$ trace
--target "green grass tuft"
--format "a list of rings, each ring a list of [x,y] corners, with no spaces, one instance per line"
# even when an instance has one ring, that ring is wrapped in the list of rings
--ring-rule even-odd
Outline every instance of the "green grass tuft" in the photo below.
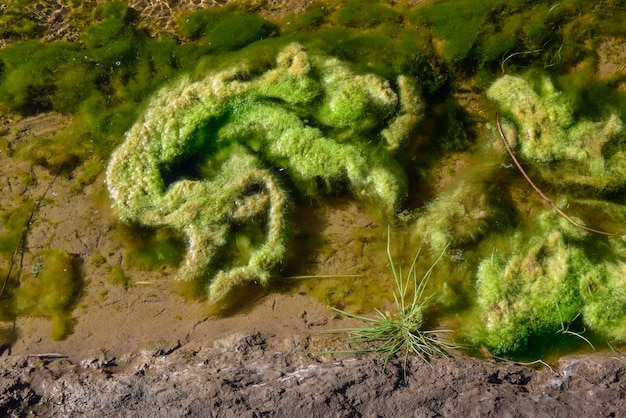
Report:
[[[360,328],[349,328],[333,330],[332,332],[347,332],[350,337],[349,343],[373,348],[367,348],[344,351],[336,351],[330,353],[367,353],[372,352],[385,354],[384,368],[395,355],[403,350],[403,366],[406,380],[406,368],[409,355],[416,355],[425,362],[429,362],[431,357],[449,357],[446,348],[459,348],[459,346],[437,339],[436,334],[442,332],[451,332],[447,330],[424,330],[424,310],[435,303],[436,292],[424,297],[424,292],[432,272],[445,253],[447,246],[444,250],[419,281],[417,277],[416,264],[420,251],[416,253],[406,278],[402,277],[402,271],[395,266],[390,250],[390,229],[388,228],[387,252],[397,291],[393,293],[397,312],[393,314],[375,309],[376,313],[375,317],[367,317],[350,313],[336,308],[331,308],[337,312],[346,316],[363,322],[367,326]]]

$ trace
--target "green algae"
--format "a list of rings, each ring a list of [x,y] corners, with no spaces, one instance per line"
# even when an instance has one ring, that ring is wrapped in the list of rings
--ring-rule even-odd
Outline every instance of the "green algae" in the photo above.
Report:
[[[24,11],[25,6],[33,2],[26,0],[15,1],[8,5],[0,17],[0,38],[4,39],[5,38],[15,37],[24,38],[40,36],[41,33],[39,25],[29,14]]]
[[[266,224],[264,241],[252,252],[246,265],[231,267],[223,263],[207,287],[208,298],[214,303],[221,302],[238,283],[253,282],[267,283],[270,270],[283,258],[285,250],[285,216],[289,205],[287,195],[273,173],[263,168],[262,163],[279,168],[302,195],[314,198],[347,185],[352,194],[378,206],[387,217],[393,214],[404,194],[405,175],[391,157],[419,121],[422,108],[415,86],[408,78],[398,77],[398,93],[391,89],[388,82],[371,74],[357,75],[342,61],[322,55],[309,54],[300,44],[287,45],[276,57],[276,65],[257,77],[240,80],[237,75],[250,71],[245,63],[217,72],[210,72],[197,80],[186,77],[160,91],[142,117],[127,134],[127,140],[114,153],[107,170],[107,184],[121,219],[151,226],[168,226],[185,234],[189,243],[189,250],[179,274],[182,280],[194,281],[204,277],[237,224],[248,224],[257,216]],[[218,153],[219,166],[216,177],[195,181],[175,179],[166,189],[163,177],[172,165],[185,160],[189,154],[213,144],[234,144],[225,162]],[[380,129],[383,121],[388,122],[377,141],[363,139]],[[219,121],[207,137],[204,126]],[[199,208],[208,209],[199,215]]]
[[[185,38],[196,42],[208,52],[221,52],[239,49],[255,41],[275,35],[278,28],[272,23],[264,19],[254,12],[256,8],[252,5],[247,5],[242,2],[229,4],[223,7],[203,9],[186,15],[181,18],[178,25],[179,33]]]
[[[419,83],[433,94],[446,82],[437,75],[443,72],[436,63],[428,58],[432,53],[430,39],[437,26],[429,27],[434,15],[446,15],[446,4],[433,3],[427,7],[416,7],[413,18],[407,19],[390,5],[371,3],[364,9],[355,2],[348,2],[333,13],[317,5],[308,12],[317,15],[316,21],[306,14],[290,20],[279,29],[258,17],[254,8],[238,5],[202,10],[180,18],[180,34],[193,42],[179,45],[174,37],[164,34],[151,38],[136,26],[135,14],[122,2],[110,2],[95,8],[91,22],[82,32],[80,44],[64,41],[45,43],[35,40],[5,48],[1,53],[3,82],[0,86],[0,98],[9,108],[28,113],[52,110],[79,115],[79,119],[69,133],[58,138],[45,139],[29,148],[47,148],[46,152],[24,152],[25,159],[41,164],[50,154],[72,154],[76,158],[63,158],[48,165],[53,168],[60,166],[74,167],[91,159],[99,160],[108,155],[111,147],[129,127],[144,99],[161,84],[174,76],[181,69],[194,64],[200,56],[209,54],[216,58],[222,51],[237,49],[261,38],[276,38],[280,32],[289,33],[304,20],[311,32],[297,33],[296,38],[309,41],[331,54],[350,61],[368,72],[374,72],[388,78],[403,74],[419,75]],[[90,137],[90,142],[83,148],[84,142],[69,145],[71,138]],[[468,13],[482,17],[488,12],[485,5]],[[248,59],[262,52],[257,49],[248,51]],[[323,22],[334,28],[317,30]],[[111,118],[128,115],[127,119],[118,122]],[[458,35],[460,42],[468,42],[468,36]],[[30,57],[25,62],[19,59],[23,56]],[[54,149],[57,144],[61,147],[56,153]]]
[[[37,209],[37,204],[29,199],[19,201],[19,206],[0,210],[0,273],[2,279],[0,286],[0,321],[13,321],[19,316],[42,317],[50,319],[52,323],[51,338],[56,340],[64,338],[72,333],[73,321],[71,313],[82,288],[78,260],[63,250],[53,249],[42,250],[32,254],[34,261],[30,275],[22,270],[23,255],[21,251],[25,245],[24,239],[34,213]]]
[[[180,263],[182,259],[182,253],[181,248],[184,247],[176,236],[166,231],[136,231],[132,231],[133,237],[125,254],[125,268],[136,269],[146,271],[155,270],[164,266],[177,267]]]
[[[274,31],[274,26],[256,14],[248,13],[246,14],[239,14],[229,15],[215,24],[206,36],[206,41],[213,51],[227,51],[237,49],[256,41],[272,35]]]
[[[349,0],[339,9],[332,15],[332,21],[341,26],[362,29],[380,25],[386,23],[394,23],[400,21],[401,17],[399,13],[391,8],[380,3],[363,0]]]
[[[540,76],[533,78],[534,84],[518,77],[504,76],[495,82],[487,92],[488,96],[498,103],[499,108],[509,116],[517,125],[522,136],[519,140],[521,154],[523,158],[533,161],[545,179],[550,179],[555,182],[589,186],[599,189],[613,188],[623,185],[626,180],[626,156],[623,143],[624,127],[618,115],[614,113],[604,120],[599,122],[582,120],[575,121],[570,103],[566,96],[557,91],[548,78]],[[607,154],[607,145],[611,143],[615,144]]]
[[[578,291],[578,276],[589,262],[585,260],[583,253],[572,248],[566,248],[565,240],[570,237],[548,222],[558,220],[556,214],[548,212],[538,221],[547,225],[541,225],[541,230],[534,229],[527,237],[522,232],[512,237],[510,252],[503,248],[499,249],[498,254],[481,262],[477,272],[477,280],[478,304],[481,310],[485,327],[485,336],[479,340],[496,354],[519,351],[525,348],[530,336],[543,336],[555,333],[563,323],[571,323],[580,312],[582,305]],[[569,233],[578,234],[569,227]]]
[[[307,10],[302,13],[297,14],[291,13],[282,19],[281,24],[282,33],[285,35],[301,32],[305,33],[309,31],[317,29],[327,21],[330,14],[330,8],[326,7],[323,2],[314,1]]]
[[[596,335],[618,342],[624,342],[623,325],[626,315],[621,300],[624,289],[621,271],[623,264],[621,250],[623,236],[616,235],[623,230],[621,223],[607,223],[609,232],[615,235],[608,238],[577,228],[552,211],[540,213],[532,228],[516,229],[510,249],[498,248],[505,253],[485,258],[479,266],[477,277],[478,302],[485,331],[479,340],[496,353],[516,352],[525,349],[530,337],[553,335],[580,316],[583,325]],[[543,181],[557,186],[561,194],[558,206],[567,208],[568,190],[590,190],[605,191],[612,188],[624,189],[623,169],[620,163],[624,136],[622,123],[616,113],[599,122],[574,118],[571,104],[544,75],[531,74],[524,78],[505,76],[497,80],[487,92],[501,110],[511,117],[517,127],[516,147],[521,158],[535,169]],[[624,219],[624,207],[617,203],[603,205],[614,220]],[[602,199],[586,201],[589,206],[602,205]],[[589,225],[583,218],[576,217],[578,224]],[[602,241],[611,240],[608,246]],[[604,146],[610,142],[612,147]]]
[[[459,180],[437,196],[414,221],[414,242],[422,242],[437,252],[449,244],[460,265],[453,266],[454,275],[464,274],[476,283],[474,292],[455,286],[477,303],[460,325],[461,334],[473,345],[485,345],[492,353],[516,356],[528,352],[531,342],[543,341],[542,346],[559,345],[574,335],[565,333],[570,326],[589,331],[588,337],[598,343],[604,338],[621,343],[625,313],[619,301],[623,292],[621,237],[611,237],[609,246],[606,237],[578,229],[544,205],[530,203],[521,183],[508,170],[500,141],[495,132],[486,136],[474,151],[475,159]],[[623,190],[624,179],[619,164],[624,135],[619,118],[616,113],[599,121],[587,120],[578,115],[565,95],[556,90],[545,74],[530,71],[525,78],[507,75],[496,80],[486,93],[515,124],[505,123],[504,130],[522,162],[544,186],[550,184],[550,192],[559,207],[564,208],[579,224],[597,226],[614,233],[623,232],[624,207],[619,192],[612,194],[606,190]],[[445,306],[454,307],[458,302],[457,292],[442,293]],[[601,306],[617,307],[602,314]],[[448,280],[439,285],[448,287],[456,281]]]
[[[36,254],[37,260],[33,268],[32,275],[28,275],[22,279],[22,283],[14,290],[14,314],[21,316],[46,317],[52,321],[51,338],[57,340],[65,338],[72,332],[73,322],[71,313],[81,289],[82,285],[76,264],[71,255],[62,250],[48,249]]]
[[[120,286],[125,289],[126,289],[132,284],[130,279],[122,267],[116,265],[112,266],[108,264],[105,268],[107,273],[106,278],[107,282]]]
[[[0,210],[0,254],[7,258],[12,255],[20,243],[23,233],[27,227],[27,223],[31,217],[36,208],[36,203],[30,199],[24,199],[19,202],[19,206],[11,208],[4,208]]]
[[[173,74],[177,68],[172,55],[174,42],[166,37],[160,42],[148,37],[146,33],[134,27],[124,11],[98,14],[103,21],[90,27],[83,33],[80,44],[64,41],[45,43],[38,40],[32,40],[10,46],[0,50],[1,73],[0,98],[6,108],[28,114],[52,110],[76,115],[74,124],[54,137],[40,139],[24,146],[19,155],[37,164],[47,162],[48,167],[55,169],[61,166],[72,168],[88,160],[100,160],[107,157],[110,152],[111,144],[117,141],[135,117],[136,108],[144,99],[146,94]]]
[[[433,37],[441,40],[443,44],[440,49],[440,54],[445,61],[452,63],[462,60],[469,56],[471,51],[478,39],[485,22],[489,19],[492,9],[503,2],[498,0],[477,2],[469,0],[465,1],[440,1],[422,8],[417,8],[410,17],[416,21],[422,21],[431,27]]]

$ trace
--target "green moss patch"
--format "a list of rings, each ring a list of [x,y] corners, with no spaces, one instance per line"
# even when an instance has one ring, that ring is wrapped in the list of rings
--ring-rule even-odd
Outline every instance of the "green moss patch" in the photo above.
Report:
[[[8,256],[13,254],[16,250],[24,232],[27,227],[27,224],[32,214],[36,209],[36,205],[34,201],[28,199],[20,202],[20,206],[13,208],[7,208],[0,211],[0,252],[5,258],[9,258]]]

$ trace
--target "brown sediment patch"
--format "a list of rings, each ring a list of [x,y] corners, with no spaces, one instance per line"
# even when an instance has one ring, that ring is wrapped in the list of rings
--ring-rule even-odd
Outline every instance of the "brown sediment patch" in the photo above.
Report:
[[[63,128],[71,124],[72,118],[66,115],[54,112],[50,112],[27,117],[21,117],[15,114],[11,114],[3,115],[2,128],[9,154],[18,146],[30,138],[34,137],[39,138],[52,136],[57,133]]]
[[[626,73],[626,40],[618,38],[606,38],[599,42],[596,51],[598,56],[597,75],[602,78],[610,78],[618,75],[622,75]]]
[[[619,38],[614,38],[610,37],[604,39],[599,42],[596,51],[598,57],[598,61],[596,69],[598,76],[603,79],[618,81],[616,87],[623,91],[626,91],[626,40]]]

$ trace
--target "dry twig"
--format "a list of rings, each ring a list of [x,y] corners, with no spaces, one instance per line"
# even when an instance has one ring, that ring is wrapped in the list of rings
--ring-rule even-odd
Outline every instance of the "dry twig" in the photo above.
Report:
[[[542,198],[545,201],[561,216],[573,225],[578,228],[585,231],[608,236],[621,237],[625,237],[625,235],[607,232],[587,227],[577,222],[566,214],[541,191],[534,183],[527,174],[519,162],[505,136],[502,129],[498,112],[496,112],[496,122],[500,136],[508,152],[518,169],[527,181],[532,187]]]

